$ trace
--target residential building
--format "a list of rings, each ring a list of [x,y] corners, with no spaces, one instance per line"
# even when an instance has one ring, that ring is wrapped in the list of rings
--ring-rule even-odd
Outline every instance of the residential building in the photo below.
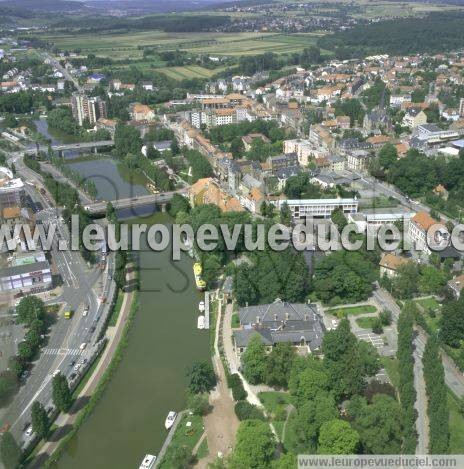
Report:
[[[352,170],[357,171],[363,171],[367,170],[372,159],[372,155],[368,152],[364,150],[358,150],[347,153],[346,157],[347,167]]]
[[[379,263],[380,269],[380,277],[386,276],[390,278],[396,277],[398,273],[398,268],[411,262],[411,260],[407,258],[396,255],[392,253],[385,253],[382,257]]]
[[[321,317],[318,313],[316,304],[293,304],[277,299],[273,303],[241,308],[238,313],[241,329],[234,332],[234,345],[237,358],[245,351],[251,337],[258,334],[269,353],[277,343],[290,343],[297,347],[301,353],[311,353],[318,352],[322,344],[325,328]]]
[[[81,127],[86,120],[90,124],[95,124],[99,118],[106,118],[107,116],[106,103],[99,97],[91,97],[81,94],[73,94],[71,101],[71,105],[73,116]]]
[[[154,112],[149,106],[142,104],[138,103],[134,103],[130,105],[129,112],[132,120],[138,121],[151,120],[156,116]]]
[[[427,123],[427,117],[425,113],[421,108],[417,107],[411,107],[407,109],[402,121],[402,125],[411,129],[416,127]]]
[[[244,209],[236,198],[231,196],[220,187],[218,182],[212,178],[205,178],[200,179],[189,188],[188,193],[189,199],[192,206],[208,204],[213,204],[219,207],[224,212],[239,211],[243,211]]]
[[[451,291],[456,298],[460,298],[461,292],[464,286],[464,275],[460,275],[450,280],[447,284]]]
[[[435,220],[426,212],[421,211],[417,213],[411,220],[408,229],[408,234],[415,250],[424,252],[429,255],[434,251],[439,251],[445,249],[449,243],[449,233],[444,224]]]

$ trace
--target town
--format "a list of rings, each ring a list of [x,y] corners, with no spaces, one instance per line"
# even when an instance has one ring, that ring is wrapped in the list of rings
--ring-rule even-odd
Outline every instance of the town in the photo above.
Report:
[[[195,53],[184,36],[172,50],[149,41],[137,57],[119,57],[117,48],[101,55],[52,41],[48,25],[35,29],[13,27],[0,37],[0,257],[0,456],[4,468],[38,467],[243,468],[295,468],[302,455],[464,455],[464,327],[461,292],[464,286],[462,231],[464,200],[464,44],[425,52],[391,53],[391,43],[383,53],[328,51],[330,36],[283,51],[264,50],[262,55],[220,53],[218,37],[194,38],[206,52]],[[214,14],[204,34],[309,33],[349,34],[352,28],[378,28],[379,20],[357,21],[351,15],[362,7],[337,4],[336,11],[350,11],[348,17],[323,15],[324,4],[219,4],[220,15],[246,13],[242,19],[218,26]],[[117,234],[138,223],[167,227],[188,225],[197,236],[207,225],[222,233],[212,249],[203,249],[196,237],[184,240],[187,247],[179,260],[170,259],[171,249],[153,253],[149,238],[125,251],[100,243],[92,250],[83,240],[89,226],[115,225]],[[358,249],[323,249],[312,235],[292,240],[294,245],[279,249],[267,242],[262,249],[249,250],[250,240],[237,230],[232,250],[222,228],[249,225],[253,237],[276,230],[285,235],[305,222],[358,243]],[[30,234],[39,229],[56,233],[49,250]],[[237,41],[268,41],[267,36],[246,37]],[[287,15],[304,11],[296,22]]]

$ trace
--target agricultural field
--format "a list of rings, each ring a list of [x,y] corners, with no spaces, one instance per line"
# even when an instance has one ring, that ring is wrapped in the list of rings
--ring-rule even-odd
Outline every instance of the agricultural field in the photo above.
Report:
[[[296,52],[315,43],[322,33],[306,34],[295,34],[289,35],[273,33],[254,33],[250,32],[236,33],[167,33],[160,31],[145,31],[143,32],[116,34],[100,34],[97,41],[93,34],[52,34],[40,35],[41,39],[53,43],[61,49],[74,50],[79,49],[81,54],[85,56],[90,53],[103,57],[109,57],[113,59],[142,59],[143,52],[141,48],[150,48],[161,51],[176,50],[182,50],[198,54],[206,54],[224,56],[254,55],[267,52],[284,53]]]
[[[161,72],[169,78],[176,80],[190,79],[195,78],[209,78],[214,75],[220,72],[224,68],[209,69],[196,65],[186,65],[188,66],[170,67],[162,67],[157,69],[157,71]]]

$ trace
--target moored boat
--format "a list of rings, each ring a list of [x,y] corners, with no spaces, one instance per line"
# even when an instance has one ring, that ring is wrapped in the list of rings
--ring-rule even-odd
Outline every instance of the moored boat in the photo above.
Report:
[[[147,454],[146,454],[143,459],[141,465],[140,463],[139,469],[151,469],[153,468],[157,458],[155,455]]]
[[[205,317],[203,315],[199,315],[197,321],[197,328],[200,329],[204,329],[205,327]]]
[[[177,416],[177,413],[173,411],[170,411],[167,416],[165,422],[165,427],[166,429],[170,429],[174,423]]]

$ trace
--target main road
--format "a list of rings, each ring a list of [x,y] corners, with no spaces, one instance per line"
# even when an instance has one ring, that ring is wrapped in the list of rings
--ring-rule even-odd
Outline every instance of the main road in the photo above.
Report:
[[[11,424],[11,432],[22,446],[26,446],[31,440],[25,435],[24,430],[31,422],[30,409],[33,402],[37,399],[48,408],[51,406],[52,385],[52,373],[59,369],[70,381],[72,375],[76,373],[75,366],[80,364],[82,369],[85,361],[94,353],[109,309],[109,302],[105,302],[102,298],[112,298],[115,291],[115,285],[112,279],[114,259],[112,255],[108,256],[108,261],[104,272],[88,266],[84,261],[79,252],[58,249],[59,240],[70,240],[70,235],[66,225],[61,220],[60,214],[46,194],[41,194],[31,187],[26,185],[26,193],[35,204],[40,204],[43,209],[36,214],[37,219],[46,225],[55,225],[58,235],[52,244],[51,255],[63,279],[62,294],[55,301],[65,305],[66,309],[76,311],[71,319],[58,318],[56,323],[51,328],[51,334],[47,345],[41,350],[39,358],[35,363],[31,374],[2,416],[2,422]],[[20,160],[14,156],[9,160],[17,165],[18,173],[40,184],[38,176],[22,164],[17,164]],[[84,304],[90,308],[88,314],[83,314]],[[81,350],[85,344],[85,350]]]

